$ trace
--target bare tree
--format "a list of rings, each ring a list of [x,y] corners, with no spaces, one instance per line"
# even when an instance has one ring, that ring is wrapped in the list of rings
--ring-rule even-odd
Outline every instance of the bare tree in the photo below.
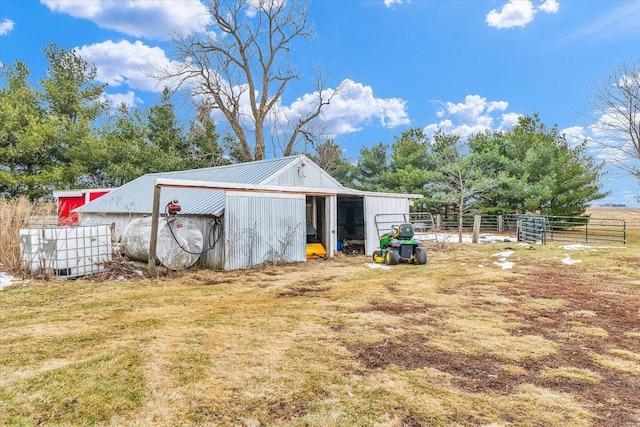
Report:
[[[210,0],[208,7],[211,23],[206,32],[188,35],[173,33],[173,42],[181,67],[163,70],[161,79],[176,80],[179,87],[188,88],[194,96],[207,99],[213,107],[223,114],[238,142],[243,159],[265,159],[265,141],[270,132],[278,133],[284,143],[274,144],[286,155],[292,154],[296,143],[301,136],[309,137],[308,132],[313,133],[313,123],[335,92],[323,90],[324,79],[319,76],[309,105],[292,119],[279,113],[281,99],[289,83],[300,78],[298,70],[289,60],[289,52],[299,40],[309,40],[313,33],[307,24],[308,0],[287,1],[283,0]],[[282,138],[283,118],[289,119],[286,128],[289,136]]]
[[[640,60],[636,60],[630,64],[623,61],[608,75],[603,77],[596,86],[592,98],[592,104],[597,115],[597,126],[601,131],[601,137],[594,141],[608,153],[608,159],[626,173],[630,174],[640,180],[640,169],[637,164],[640,159]]]
[[[458,221],[458,241],[462,243],[463,221],[464,215],[472,210],[474,202],[481,200],[486,193],[496,186],[495,179],[486,167],[481,161],[480,157],[473,153],[463,153],[464,147],[458,135],[447,135],[440,129],[434,136],[431,146],[431,155],[435,161],[436,168],[427,172],[428,182],[426,188],[432,200],[439,202],[443,205],[457,207]]]

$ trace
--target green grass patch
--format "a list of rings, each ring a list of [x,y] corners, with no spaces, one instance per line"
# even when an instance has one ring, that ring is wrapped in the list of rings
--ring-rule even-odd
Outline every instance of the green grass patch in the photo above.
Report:
[[[143,357],[140,351],[133,348],[123,348],[96,357],[38,373],[23,380],[0,387],[0,424],[7,425],[79,425],[86,426],[107,423],[112,416],[125,414],[141,406],[145,399],[145,384],[143,372]]]

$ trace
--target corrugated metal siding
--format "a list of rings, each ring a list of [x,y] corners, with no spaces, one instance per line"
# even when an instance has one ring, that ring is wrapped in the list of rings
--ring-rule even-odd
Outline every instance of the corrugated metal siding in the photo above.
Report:
[[[326,222],[328,229],[328,237],[329,235],[328,243],[327,252],[327,256],[331,257],[335,256],[336,249],[337,245],[337,196],[330,196],[326,198],[327,203],[326,210],[328,218],[326,218]]]
[[[235,269],[250,268],[268,262],[290,262],[306,260],[305,195],[291,195],[227,192],[225,216],[225,238],[226,256],[225,269],[230,270]]]
[[[294,164],[289,164],[286,169],[282,169],[277,174],[262,182],[263,184],[268,185],[290,186],[297,187],[324,188],[338,190],[344,188],[324,170],[304,156],[299,156]]]
[[[374,219],[376,214],[384,214],[405,213],[409,213],[409,200],[405,198],[380,197],[372,196],[364,196],[364,206],[365,228],[366,232],[365,241],[365,251],[366,255],[372,255],[375,250],[379,247],[379,238]]]
[[[86,226],[92,225],[107,224],[112,225],[112,238],[115,243],[119,241],[126,227],[132,220],[142,216],[138,214],[131,215],[127,214],[106,214],[82,213],[79,216],[79,225]]]
[[[195,216],[190,218],[192,218],[203,232],[203,253],[197,263],[197,265],[218,270],[223,270],[224,268],[225,241],[224,234],[224,222],[217,226],[213,224],[210,217],[202,216]]]
[[[298,177],[297,168],[293,167],[294,168],[288,168],[280,173],[276,176],[269,179],[263,182],[263,184],[268,185],[289,186],[294,187],[299,185],[299,181]]]

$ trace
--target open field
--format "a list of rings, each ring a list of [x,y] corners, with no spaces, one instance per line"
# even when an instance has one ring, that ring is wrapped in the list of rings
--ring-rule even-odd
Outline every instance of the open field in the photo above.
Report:
[[[506,243],[475,245],[449,245],[430,251],[427,266],[400,265],[389,269],[372,268],[366,257],[347,257],[235,272],[193,271],[157,279],[46,281],[15,285],[0,292],[0,425],[147,425],[418,426],[480,425],[495,426],[631,426],[640,424],[640,242],[617,248],[589,247],[533,246]]]
[[[599,206],[594,206],[587,209],[586,214],[588,214],[595,218],[620,219],[626,221],[627,225],[633,227],[640,227],[640,207],[621,207]]]

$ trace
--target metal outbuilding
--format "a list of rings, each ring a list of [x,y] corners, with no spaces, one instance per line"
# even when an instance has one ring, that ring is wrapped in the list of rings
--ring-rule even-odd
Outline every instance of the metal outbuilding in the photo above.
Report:
[[[113,189],[88,189],[72,190],[54,191],[53,195],[57,205],[58,223],[59,226],[63,226],[78,225],[78,219],[77,214],[72,212],[73,210],[98,198],[111,191]]]
[[[80,225],[111,224],[116,241],[121,238],[127,225],[136,218],[151,215],[155,185],[164,182],[160,196],[160,211],[173,200],[178,200],[181,207],[180,215],[194,220],[205,238],[203,252],[199,265],[222,270],[248,268],[268,262],[286,262],[303,261],[307,259],[306,247],[309,236],[316,238],[326,249],[328,258],[334,255],[344,240],[359,240],[364,242],[365,253],[370,256],[378,246],[378,237],[373,218],[377,213],[408,213],[410,204],[422,195],[368,192],[351,189],[342,185],[305,155],[294,156],[201,169],[144,175],[75,210],[78,215]]]

